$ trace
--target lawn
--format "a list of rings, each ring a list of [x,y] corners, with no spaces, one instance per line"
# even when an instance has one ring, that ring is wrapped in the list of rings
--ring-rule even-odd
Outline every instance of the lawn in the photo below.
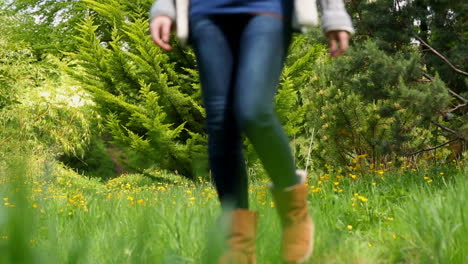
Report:
[[[125,175],[105,182],[86,178],[53,162],[12,159],[0,173],[0,263],[212,263],[221,250],[221,231],[215,223],[220,213],[215,191],[208,181],[201,179],[195,182],[160,171],[151,172],[151,177],[139,175]],[[467,203],[468,189],[466,164],[454,163],[420,168],[405,166],[369,170],[365,173],[347,172],[330,168],[328,173],[311,173],[308,181],[310,210],[316,223],[316,246],[310,263],[367,263],[371,264],[386,263],[468,263],[468,214]],[[257,174],[250,186],[251,208],[260,212],[257,246],[258,263],[279,263],[279,224],[265,180]]]

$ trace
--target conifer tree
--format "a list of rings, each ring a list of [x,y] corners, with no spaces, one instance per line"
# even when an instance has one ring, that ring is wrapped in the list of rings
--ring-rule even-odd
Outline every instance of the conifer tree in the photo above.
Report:
[[[118,145],[125,149],[130,166],[140,169],[153,166],[178,172],[186,176],[192,177],[197,167],[202,166],[206,153],[205,147],[206,139],[203,125],[204,111],[200,103],[200,91],[196,81],[198,80],[193,53],[178,46],[173,53],[165,53],[153,43],[148,32],[148,23],[147,14],[151,1],[138,1],[104,0],[98,1],[84,0],[90,12],[79,27],[80,34],[78,38],[79,46],[76,52],[68,54],[76,61],[77,66],[70,69],[70,73],[83,84],[88,91],[92,94],[100,112],[105,117],[107,130]]]

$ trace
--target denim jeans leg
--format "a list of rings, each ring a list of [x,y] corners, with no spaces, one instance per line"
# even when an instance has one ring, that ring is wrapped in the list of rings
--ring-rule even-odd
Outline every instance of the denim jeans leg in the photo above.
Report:
[[[291,30],[289,24],[283,20],[268,15],[258,15],[253,17],[245,26],[240,37],[239,58],[235,83],[235,108],[236,118],[242,130],[247,136],[253,145],[274,185],[280,188],[288,187],[297,184],[294,161],[289,144],[289,140],[275,113],[274,106],[274,98],[291,36]]]
[[[241,132],[235,119],[233,104],[233,71],[236,60],[235,50],[229,38],[234,36],[228,34],[230,30],[226,29],[227,24],[211,16],[198,16],[191,19],[190,24],[192,45],[196,54],[200,76],[204,104],[206,111],[206,122],[208,137],[208,149],[211,172],[222,206],[226,208],[248,208],[248,191],[247,176],[242,149]]]

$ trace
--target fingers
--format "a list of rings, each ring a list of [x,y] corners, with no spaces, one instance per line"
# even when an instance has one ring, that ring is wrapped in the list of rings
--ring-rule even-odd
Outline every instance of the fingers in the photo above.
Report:
[[[337,45],[336,36],[333,36],[336,34],[332,34],[332,35],[329,39],[329,43],[330,55],[333,57],[337,57],[339,52]]]
[[[163,23],[165,24],[162,24],[162,30],[161,28],[162,34],[162,40],[166,43],[170,42],[169,41],[171,28],[171,24],[167,23]]]
[[[337,57],[339,56],[347,50],[349,46],[349,33],[346,31],[332,31],[327,33],[327,37],[329,41],[329,43],[330,53],[331,57]],[[338,46],[339,43],[339,48]]]
[[[338,38],[340,46],[340,54],[344,53],[348,48],[349,46],[349,33],[345,31],[342,31],[338,32]]]
[[[168,17],[161,16],[154,18],[151,22],[150,27],[151,35],[153,39],[154,42],[163,49],[167,51],[171,50],[172,49],[171,45],[168,44],[170,39],[170,33],[172,25],[172,20]]]

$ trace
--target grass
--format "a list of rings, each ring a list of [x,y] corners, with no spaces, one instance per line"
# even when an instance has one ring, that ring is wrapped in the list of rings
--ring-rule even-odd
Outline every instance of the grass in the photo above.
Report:
[[[177,176],[155,171],[154,175],[166,180],[162,182],[156,182],[140,175],[127,175],[105,182],[85,178],[52,162],[41,162],[16,158],[0,169],[0,243],[0,263],[212,263],[221,250],[219,231],[214,223],[220,212],[214,189],[209,182],[193,183]],[[316,222],[316,246],[311,263],[450,263],[459,264],[467,263],[468,233],[468,212],[466,208],[468,191],[466,166],[462,164],[453,164],[449,166],[420,169],[371,170],[365,175],[346,174],[332,170],[329,174],[317,175],[309,179],[310,197],[310,210]],[[250,184],[251,208],[260,211],[257,247],[258,263],[279,263],[279,225],[274,206],[264,180],[256,180]]]

